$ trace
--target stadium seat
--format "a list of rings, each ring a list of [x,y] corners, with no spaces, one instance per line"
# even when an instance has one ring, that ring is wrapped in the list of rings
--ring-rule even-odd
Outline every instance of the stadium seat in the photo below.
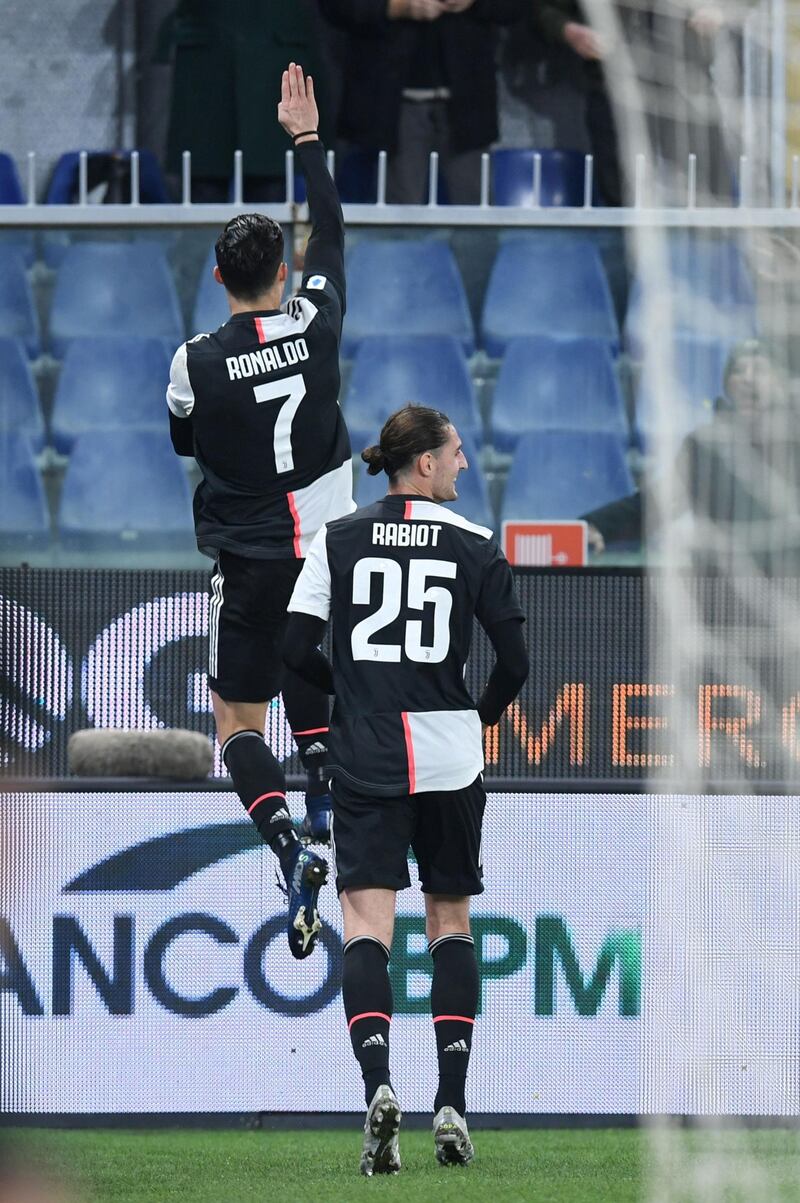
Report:
[[[105,338],[77,339],[68,346],[57,387],[51,421],[53,444],[60,453],[68,454],[77,438],[84,433],[98,428],[151,429],[165,436],[167,417],[165,395],[171,360],[161,340],[111,335]]]
[[[30,440],[26,435],[0,428],[0,546],[7,551],[19,548],[41,549],[50,542],[50,522],[45,494]]]
[[[37,389],[23,345],[18,339],[0,335],[0,431],[16,433],[27,436],[35,453],[41,452],[45,442],[45,426]]]
[[[701,294],[724,303],[752,305],[754,298],[753,282],[740,246],[735,237],[714,232],[677,230],[669,232],[668,247],[670,269],[676,279],[688,281]]]
[[[231,317],[224,288],[216,282],[212,274],[216,261],[214,245],[212,245],[204,261],[199,282],[192,314],[189,336],[215,331]]]
[[[480,466],[477,449],[472,440],[467,435],[462,441],[469,468],[458,475],[458,500],[447,506],[467,519],[480,525],[495,528],[495,519],[490,500],[486,481]],[[364,464],[359,462],[355,471],[354,498],[359,506],[369,505],[386,494],[388,486],[386,474],[382,472],[376,476],[369,475]]]
[[[603,431],[581,432],[550,430],[525,435],[519,440],[508,478],[502,508],[502,520],[520,519],[573,519],[601,505],[632,493],[635,487],[625,460],[625,447],[615,435]]]
[[[666,248],[666,265],[668,272],[663,281],[664,292],[652,299],[660,305],[669,302],[673,332],[700,335],[729,343],[753,336],[757,329],[753,284],[746,263],[736,242],[729,238],[697,232],[674,231],[669,236]],[[644,358],[645,293],[642,277],[637,274],[632,283],[625,322],[625,339],[627,347],[635,358]],[[656,317],[664,323],[663,314]]]
[[[502,242],[493,267],[483,306],[482,326],[484,348],[490,357],[500,357],[510,340],[517,337],[542,334],[558,337],[582,336],[604,339],[616,349],[619,339],[619,328],[608,283],[598,250],[592,242],[583,238],[546,242],[540,238],[529,239],[517,237]]]
[[[47,267],[57,273],[70,246],[88,242],[95,243],[104,242],[118,244],[120,240],[120,231],[112,226],[58,228],[43,229],[41,236],[41,257]],[[147,244],[154,245],[163,253],[168,255],[178,239],[178,228],[138,226],[131,226],[125,232],[125,238],[132,245]]]
[[[669,405],[665,421],[658,422],[657,394],[652,381],[652,368],[650,361],[646,360],[637,391],[635,424],[638,441],[646,452],[653,451],[655,438],[659,436],[673,449],[688,433],[711,420],[714,410],[714,401],[722,393],[724,369],[732,343],[700,335],[678,334],[673,341],[671,384],[668,397]]]
[[[85,242],[67,248],[56,282],[50,320],[51,350],[60,359],[74,338],[124,334],[160,338],[173,349],[183,341],[183,324],[174,283],[163,250],[154,244],[104,243]]]
[[[343,203],[376,203],[377,194],[378,154],[373,151],[358,147],[353,148],[337,155],[336,166],[336,174],[337,186]]]
[[[502,148],[492,151],[493,204],[504,206],[532,206],[533,200],[534,155],[538,153],[541,157],[541,177],[540,206],[584,206],[585,155],[579,151],[547,148],[542,150]]]
[[[0,244],[0,335],[17,338],[22,341],[29,356],[34,357],[40,353],[40,334],[39,321],[31,288],[27,278],[24,261],[19,249]]]
[[[80,151],[70,151],[61,155],[57,162],[45,195],[45,204],[64,204],[77,203]],[[145,149],[139,151],[139,190],[140,202],[146,204],[168,203],[170,199],[158,160],[153,152]],[[130,160],[131,150],[88,151],[91,164],[92,157],[117,155],[126,161]],[[129,185],[125,186],[123,203],[128,201],[130,196]]]
[[[23,193],[21,182],[14,158],[6,152],[0,152],[0,204],[24,204],[26,199]]]
[[[380,335],[449,335],[457,338],[466,354],[471,354],[474,348],[474,331],[464,288],[452,251],[447,243],[436,239],[409,240],[365,239],[356,244],[348,260],[348,306],[344,324],[342,352],[346,358],[351,357],[364,337]]]
[[[36,236],[32,230],[23,230],[14,227],[0,230],[0,247],[8,248],[16,252],[21,259],[26,269],[30,269],[36,261]]]
[[[521,435],[538,430],[563,429],[578,431],[601,430],[612,433],[625,444],[629,438],[629,429],[622,396],[608,342],[588,338],[557,339],[542,336],[516,339],[509,344],[502,362],[494,394],[491,422],[492,440],[497,449],[505,452],[512,451]]]
[[[364,339],[357,350],[344,406],[344,412],[355,450],[376,441],[381,427],[390,414],[409,401],[431,406],[447,413],[461,434],[470,436],[479,445],[482,441],[482,423],[466,361],[459,341],[453,336],[429,337],[421,336],[399,337],[384,336]]]
[[[84,550],[102,549],[153,550],[182,549],[191,546],[193,527],[189,486],[183,466],[173,452],[165,433],[146,430],[126,431],[115,429],[83,433],[74,444],[64,480],[57,525],[62,543],[67,549]]]

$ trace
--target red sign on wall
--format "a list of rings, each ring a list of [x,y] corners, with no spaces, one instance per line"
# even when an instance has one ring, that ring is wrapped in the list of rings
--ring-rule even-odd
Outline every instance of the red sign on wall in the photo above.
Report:
[[[560,521],[550,520],[546,521],[505,521],[502,525],[503,548],[506,556],[511,564],[520,566],[559,567],[585,566],[587,562],[587,522],[579,520]]]

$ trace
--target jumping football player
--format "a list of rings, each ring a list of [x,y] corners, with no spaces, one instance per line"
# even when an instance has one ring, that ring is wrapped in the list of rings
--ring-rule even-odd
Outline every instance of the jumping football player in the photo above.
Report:
[[[312,952],[320,926],[317,895],[327,876],[327,862],[299,841],[286,805],[285,774],[264,738],[267,704],[282,690],[286,714],[309,776],[303,832],[311,842],[328,843],[331,805],[324,766],[328,726],[328,697],[281,665],[288,602],[310,543],[321,525],[353,510],[350,442],[339,407],[339,345],[345,304],[344,227],[340,203],[317,131],[318,115],[312,80],[293,62],[283,74],[278,120],[291,137],[306,181],[312,225],[300,290],[281,308],[287,272],[281,226],[266,216],[253,212],[231,218],[217,240],[215,278],[225,288],[232,318],[214,333],[198,335],[181,346],[173,359],[167,396],[172,440],[176,453],[195,457],[203,477],[194,497],[197,546],[215,560],[211,581],[208,678],[221,754],[244,807],[280,861],[289,901],[289,945],[298,960]]]

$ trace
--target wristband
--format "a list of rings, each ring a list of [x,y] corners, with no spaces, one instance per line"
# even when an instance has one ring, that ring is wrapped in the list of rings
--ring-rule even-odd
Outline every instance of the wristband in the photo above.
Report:
[[[313,135],[318,137],[318,130],[307,130],[309,131],[304,131],[291,136],[292,142],[296,144],[297,140],[300,138],[309,136]]]

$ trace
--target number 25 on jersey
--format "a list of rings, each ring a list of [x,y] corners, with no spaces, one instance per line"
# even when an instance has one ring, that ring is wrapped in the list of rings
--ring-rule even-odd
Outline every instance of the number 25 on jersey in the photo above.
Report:
[[[410,559],[406,583],[401,563],[378,557],[364,557],[354,567],[352,603],[356,606],[370,605],[373,576],[382,579],[382,597],[379,609],[357,623],[351,632],[351,652],[354,660],[370,660],[376,662],[399,663],[404,653],[407,659],[419,663],[441,663],[447,656],[450,645],[450,619],[453,602],[452,592],[445,584],[428,584],[430,579],[455,580],[457,572],[456,562],[436,559]],[[433,606],[433,635],[431,644],[422,644],[423,620],[409,617],[405,623],[403,645],[373,641],[372,637],[397,620],[404,607],[411,611],[424,611],[426,606]]]

